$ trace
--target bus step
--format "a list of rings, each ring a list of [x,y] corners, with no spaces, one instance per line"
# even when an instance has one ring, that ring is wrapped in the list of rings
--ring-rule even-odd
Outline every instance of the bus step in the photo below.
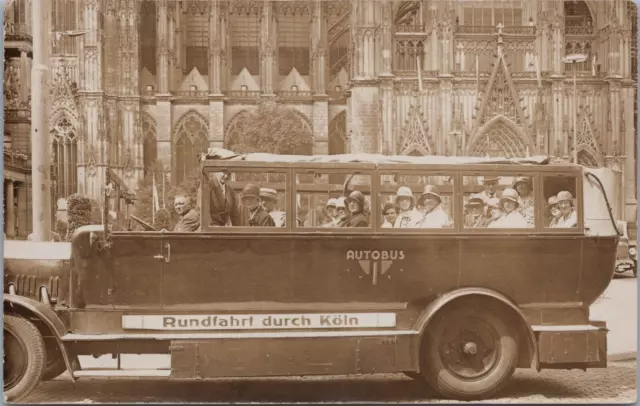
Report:
[[[170,369],[134,369],[128,370],[106,369],[92,369],[87,370],[82,370],[74,371],[73,376],[76,377],[117,377],[121,378],[132,377],[168,377],[172,374]]]

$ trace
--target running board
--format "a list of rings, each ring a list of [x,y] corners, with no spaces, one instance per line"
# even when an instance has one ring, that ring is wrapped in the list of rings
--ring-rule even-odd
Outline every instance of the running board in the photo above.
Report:
[[[118,370],[106,369],[94,370],[82,370],[74,371],[73,377],[119,377],[117,378],[126,377],[159,377],[168,378],[171,374],[171,370],[167,369],[159,370],[145,369]]]

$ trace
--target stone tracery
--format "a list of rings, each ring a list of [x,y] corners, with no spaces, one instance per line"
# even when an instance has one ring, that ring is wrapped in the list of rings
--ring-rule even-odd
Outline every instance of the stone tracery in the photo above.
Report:
[[[180,118],[175,127],[173,139],[173,150],[172,157],[174,170],[173,173],[178,184],[198,168],[199,160],[199,154],[206,152],[209,146],[208,137],[208,124],[206,119],[201,115],[194,111],[190,111]]]

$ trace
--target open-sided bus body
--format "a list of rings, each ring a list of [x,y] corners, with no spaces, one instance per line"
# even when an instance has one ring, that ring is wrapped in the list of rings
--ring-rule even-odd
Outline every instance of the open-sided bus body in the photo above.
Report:
[[[15,398],[24,396],[37,384],[39,367],[48,378],[69,369],[73,377],[94,376],[164,376],[172,379],[389,373],[400,372],[424,379],[446,396],[463,399],[494,396],[517,367],[543,369],[606,367],[606,325],[589,319],[589,306],[603,293],[613,276],[617,239],[616,233],[585,234],[583,198],[585,174],[580,166],[550,163],[541,158],[515,160],[388,157],[376,156],[288,157],[254,154],[223,159],[204,159],[201,201],[201,229],[194,232],[115,232],[105,235],[103,226],[88,226],[78,230],[70,243],[42,243],[35,249],[23,242],[5,241],[5,335],[46,350],[26,353],[22,372],[5,375],[5,391]],[[576,222],[572,228],[544,227],[545,206],[538,204],[532,213],[532,228],[467,228],[463,203],[477,187],[464,182],[481,173],[485,179],[506,174],[529,179],[533,188],[532,202],[542,202],[553,184],[574,184]],[[283,227],[211,227],[210,174],[225,170],[265,175],[274,171],[280,174],[279,182],[263,183],[281,192],[287,216]],[[445,178],[440,192],[452,221],[447,228],[382,228],[382,196],[391,190],[385,177],[419,176],[426,173]],[[372,221],[368,228],[320,227],[300,222],[300,194],[322,191],[323,185],[306,184],[300,179],[320,179],[320,171],[334,177],[342,173],[373,179],[368,186],[356,180],[351,187],[368,195]],[[170,361],[169,370],[83,371],[75,360],[82,354],[165,354]],[[37,327],[45,343],[38,340],[31,326]],[[18,344],[11,348],[19,359]]]

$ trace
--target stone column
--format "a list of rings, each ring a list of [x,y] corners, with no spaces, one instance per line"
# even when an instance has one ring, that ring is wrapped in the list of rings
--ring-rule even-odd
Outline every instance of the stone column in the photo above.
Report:
[[[176,14],[175,9],[177,5],[177,2],[171,2],[167,8],[167,78],[169,91],[179,88],[179,82],[175,74],[175,67],[177,64],[175,50],[176,43],[175,30],[175,22]]]
[[[175,21],[174,28],[175,28],[174,35],[175,46],[174,51],[174,77],[178,86],[182,79],[182,68],[184,67],[183,58],[184,51],[183,48],[184,43],[182,39],[183,23],[182,18],[183,14],[182,7],[182,2],[176,2],[175,6],[175,12],[174,17]]]
[[[18,205],[17,210],[17,217],[18,229],[17,236],[20,238],[27,237],[29,233],[28,226],[28,209],[27,188],[27,184],[21,181],[16,189]]]
[[[326,16],[324,10],[324,2],[320,0],[314,0],[311,9],[311,33],[310,40],[311,62],[311,86],[316,95],[322,95],[326,94],[326,54],[328,46],[327,31],[327,25]]]
[[[565,156],[568,152],[564,150],[563,144],[560,143],[563,135],[564,105],[564,81],[563,77],[554,77],[552,84],[552,114],[553,124],[549,142],[549,147],[548,151],[550,155],[557,157]]]
[[[553,2],[553,9],[554,17],[552,21],[552,58],[551,63],[553,75],[564,75],[565,69],[563,59],[565,56],[565,45],[564,38],[565,34],[564,11],[564,2]]]
[[[276,92],[274,81],[278,71],[277,62],[277,24],[272,1],[265,0],[263,4],[262,13],[260,21],[260,62],[260,77],[262,94],[270,96]]]
[[[20,101],[23,103],[27,103],[30,90],[30,75],[28,74],[30,66],[28,57],[26,49],[20,49],[20,90],[19,88]]]
[[[394,137],[394,128],[393,105],[394,101],[392,64],[393,40],[392,30],[393,16],[393,4],[391,0],[384,0],[381,5],[382,9],[382,25],[381,44],[382,62],[381,67],[382,71],[379,76],[380,82],[381,104],[381,142],[379,146],[379,152],[386,155],[396,154],[396,143]]]
[[[380,136],[380,125],[379,82],[375,69],[375,41],[375,33],[378,28],[374,17],[375,8],[381,6],[376,2],[361,0],[351,0],[350,26],[353,45],[352,69],[350,95],[348,102],[349,114],[348,127],[347,131],[349,135],[349,152],[354,153],[366,152],[375,153],[379,152],[378,143]]]
[[[165,95],[169,93],[169,52],[168,23],[168,0],[160,0],[156,3],[157,17],[157,66],[156,73],[158,88],[157,93]]]
[[[217,95],[221,95],[221,54],[220,50],[221,44],[220,38],[221,36],[220,25],[219,4],[218,0],[214,0],[210,5],[209,14],[209,64],[208,68],[209,90],[210,94]]]
[[[6,210],[6,218],[5,231],[7,238],[11,239],[15,237],[16,225],[15,205],[14,202],[15,201],[14,194],[14,184],[13,180],[7,179],[5,180]]]

